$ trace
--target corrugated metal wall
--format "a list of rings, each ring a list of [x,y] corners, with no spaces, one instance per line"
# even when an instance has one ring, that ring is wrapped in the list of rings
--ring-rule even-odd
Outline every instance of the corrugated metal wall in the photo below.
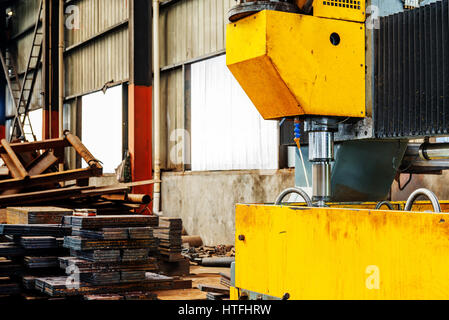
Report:
[[[66,29],[65,40],[68,51],[65,56],[66,86],[66,97],[78,96],[100,89],[109,81],[118,82],[127,80],[129,76],[128,33],[127,23],[129,16],[128,0],[79,0],[73,4],[79,7],[80,17],[80,29]],[[78,45],[116,26],[120,26],[119,28],[83,45]]]
[[[16,35],[21,33],[25,31],[30,27],[35,25],[36,19],[36,15],[40,4],[40,0],[22,0],[18,1],[15,7],[15,17],[17,17],[13,27],[13,34]]]
[[[68,3],[79,8],[79,29],[71,29],[65,28],[65,46],[68,50],[65,55],[66,90],[65,96],[70,97],[82,95],[102,88],[105,83],[110,81],[119,82],[126,81],[129,76],[129,56],[128,29],[127,24],[129,16],[128,0],[79,0]],[[13,34],[17,36],[18,59],[17,63],[19,72],[24,71],[30,51],[33,31],[30,27],[34,26],[40,0],[20,0],[15,8],[15,21]],[[35,96],[40,99],[41,83],[41,77],[39,77],[36,86]],[[90,40],[95,37],[110,29],[115,29],[87,43],[83,44],[86,40]]]
[[[82,95],[102,88],[104,84],[110,81],[118,82],[127,80],[129,76],[128,35],[128,31],[126,27],[100,38],[96,41],[85,46],[74,50],[65,55],[65,69],[66,89],[65,96],[68,97]]]
[[[161,25],[161,65],[167,66],[179,63],[225,49],[225,28],[226,24],[225,17],[228,10],[236,3],[235,0],[185,0],[161,10],[161,17],[160,21]]]
[[[182,169],[184,137],[182,130],[186,128],[185,97],[184,64],[201,57],[224,51],[225,41],[226,12],[235,4],[235,0],[184,0],[161,9],[161,61],[163,70],[161,82],[162,114],[166,116],[162,124],[162,159],[166,169]],[[65,96],[70,98],[82,95],[102,88],[108,81],[119,82],[126,81],[129,76],[129,47],[127,22],[129,18],[128,0],[75,0],[68,4],[78,6],[80,14],[80,30],[70,30],[66,28],[65,39],[67,51],[65,55],[65,71],[66,85]],[[18,23],[15,34],[23,32],[35,23],[36,14],[40,0],[19,0],[16,12]],[[31,31],[17,39],[19,50],[19,69],[23,70],[29,51],[32,33]],[[36,84],[36,101],[35,106],[42,105],[40,78]],[[91,39],[109,29],[115,29],[103,36]]]
[[[163,133],[162,138],[162,162],[166,169],[182,169],[182,159],[184,159],[185,141],[181,141],[184,137],[188,139],[183,133],[188,115],[185,111],[185,89],[189,90],[184,83],[184,73],[182,65],[198,58],[221,52],[225,49],[225,38],[226,12],[237,3],[233,0],[184,0],[162,9],[160,15],[160,32],[161,62],[163,70],[161,77],[161,100],[162,114],[166,116],[162,124]]]
[[[18,54],[16,64],[21,81],[23,81],[22,73],[25,71],[29,55],[30,55],[31,46],[33,38],[33,32],[37,17],[37,11],[41,0],[21,0],[14,9],[15,12],[13,28],[13,35],[16,39],[16,47],[14,48]],[[42,107],[43,99],[41,93],[42,89],[41,80],[41,73],[39,72],[32,98],[30,109],[36,109]],[[36,49],[35,53],[37,53]]]

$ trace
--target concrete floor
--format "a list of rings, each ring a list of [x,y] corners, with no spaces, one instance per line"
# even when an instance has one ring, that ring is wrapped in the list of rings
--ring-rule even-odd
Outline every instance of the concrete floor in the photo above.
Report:
[[[207,293],[199,290],[198,287],[199,284],[207,284],[216,286],[220,286],[220,272],[230,273],[230,268],[214,268],[198,266],[191,266],[191,275],[182,278],[188,280],[192,280],[192,289],[171,290],[155,291],[158,296],[158,300],[206,300]]]

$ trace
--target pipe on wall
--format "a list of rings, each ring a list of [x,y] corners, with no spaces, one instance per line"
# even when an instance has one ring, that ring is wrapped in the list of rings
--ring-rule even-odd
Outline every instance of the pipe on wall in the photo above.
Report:
[[[58,71],[59,84],[58,88],[59,92],[59,104],[58,108],[59,110],[58,114],[59,118],[59,136],[62,137],[64,133],[63,130],[63,116],[64,94],[64,52],[64,1],[59,1],[59,43],[58,48],[59,62]]]
[[[159,39],[159,12],[160,0],[153,0],[153,67],[154,79],[153,83],[154,87],[153,101],[154,111],[154,130],[153,134],[154,140],[154,180],[156,181],[154,185],[153,204],[153,213],[157,215],[161,215],[160,205],[161,189],[161,165],[160,130],[160,62]]]
[[[64,1],[59,1],[59,31],[58,56],[59,54],[58,61],[58,82],[59,80],[58,89],[58,99],[59,97],[58,106],[58,131],[59,137],[63,137],[64,133],[63,124],[63,116],[64,94],[64,90],[65,86],[64,79],[64,22]],[[59,163],[59,171],[64,171],[64,163]]]

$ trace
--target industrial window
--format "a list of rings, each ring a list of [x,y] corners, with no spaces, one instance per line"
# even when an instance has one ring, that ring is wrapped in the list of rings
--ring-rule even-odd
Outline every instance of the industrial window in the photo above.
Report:
[[[224,55],[195,63],[191,67],[191,167],[193,171],[216,170],[269,169],[278,169],[279,147],[279,130],[277,121],[267,121],[262,118],[254,106],[226,66],[226,59]]]
[[[40,109],[36,109],[29,112],[29,117],[31,124],[33,132],[37,140],[41,140],[42,138],[42,131],[43,115],[43,111],[41,107]],[[34,141],[34,139],[28,126],[24,126],[25,136],[27,140],[28,141]]]
[[[98,92],[84,96],[82,99],[82,132],[81,136],[83,144],[102,162],[104,173],[114,173],[116,169],[122,161],[122,86],[116,86],[107,90],[106,93]],[[83,168],[88,166],[83,160]]]

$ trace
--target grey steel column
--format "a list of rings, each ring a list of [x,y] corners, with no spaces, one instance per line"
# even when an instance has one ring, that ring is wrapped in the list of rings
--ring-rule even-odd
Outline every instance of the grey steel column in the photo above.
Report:
[[[324,206],[326,202],[330,200],[331,194],[331,162],[334,161],[334,132],[337,131],[338,127],[336,120],[331,118],[314,118],[305,120],[305,130],[309,135],[309,161],[312,162],[312,179],[313,201],[317,202],[318,206]]]

